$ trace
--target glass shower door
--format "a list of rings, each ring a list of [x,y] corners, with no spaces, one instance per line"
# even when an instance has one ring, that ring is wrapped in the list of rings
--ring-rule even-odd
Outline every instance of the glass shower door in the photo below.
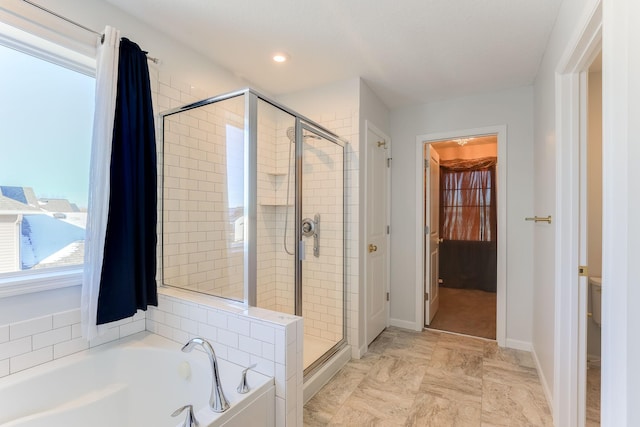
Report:
[[[256,292],[256,306],[283,313],[295,314],[295,279],[295,174],[296,170],[295,147],[295,116],[265,101],[257,99],[257,137],[256,234]]]
[[[303,124],[302,129],[301,192],[300,253],[302,315],[304,319],[304,362],[305,374],[331,356],[345,338],[344,256],[344,147],[332,137]]]

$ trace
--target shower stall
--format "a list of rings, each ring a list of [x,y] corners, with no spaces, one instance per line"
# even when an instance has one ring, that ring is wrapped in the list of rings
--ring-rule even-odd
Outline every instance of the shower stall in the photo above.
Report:
[[[304,369],[305,377],[346,344],[345,271],[344,142],[332,132],[250,89],[240,91],[189,104],[163,113],[162,210],[162,284],[235,300],[248,305],[304,317]]]

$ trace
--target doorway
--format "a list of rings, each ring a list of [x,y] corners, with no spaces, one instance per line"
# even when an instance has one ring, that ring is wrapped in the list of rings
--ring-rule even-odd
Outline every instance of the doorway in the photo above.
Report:
[[[425,219],[425,265],[429,264],[425,277],[425,312],[430,313],[425,318],[425,326],[433,329],[496,340],[496,288],[497,256],[496,233],[497,229],[496,200],[497,134],[481,136],[459,138],[425,144]]]
[[[497,340],[500,347],[505,345],[506,289],[506,186],[499,183],[506,182],[506,167],[499,167],[501,159],[506,159],[506,126],[492,127],[418,136],[416,142],[416,172],[418,179],[416,183],[417,210],[416,215],[416,259],[418,283],[416,284],[417,312],[421,314],[419,329],[427,327]],[[434,173],[433,158],[440,159],[438,168],[443,165],[442,171]],[[475,168],[484,172],[466,174],[460,170],[473,168],[475,162]],[[464,199],[468,202],[475,198],[474,206],[461,206],[459,202]],[[494,209],[492,227],[488,218],[490,209]],[[495,168],[491,179],[486,169]],[[489,164],[482,164],[490,157]]]

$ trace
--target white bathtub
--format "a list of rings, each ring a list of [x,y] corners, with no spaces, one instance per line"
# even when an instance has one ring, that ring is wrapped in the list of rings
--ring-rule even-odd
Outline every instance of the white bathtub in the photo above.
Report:
[[[173,419],[170,415],[179,407],[192,403],[201,426],[260,426],[273,427],[275,423],[275,390],[273,378],[249,370],[247,377],[251,392],[239,395],[235,389],[241,381],[241,366],[218,359],[221,380],[224,392],[231,406],[229,410],[219,414],[212,412],[208,407],[211,385],[211,370],[207,354],[201,351],[181,352],[182,345],[148,332],[143,332],[115,342],[97,347],[42,365],[0,379],[0,427],[82,427],[86,426],[99,427],[180,427],[187,413]]]

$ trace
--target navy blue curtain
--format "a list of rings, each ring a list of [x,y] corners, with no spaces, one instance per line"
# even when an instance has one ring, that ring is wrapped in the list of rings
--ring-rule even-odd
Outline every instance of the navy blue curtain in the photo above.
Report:
[[[155,132],[147,59],[146,54],[134,43],[123,37],[120,43],[116,105],[111,161],[110,182],[110,201],[97,313],[97,324],[103,324],[132,316],[139,309],[146,310],[148,305],[157,305],[156,269],[157,181],[157,170]]]

